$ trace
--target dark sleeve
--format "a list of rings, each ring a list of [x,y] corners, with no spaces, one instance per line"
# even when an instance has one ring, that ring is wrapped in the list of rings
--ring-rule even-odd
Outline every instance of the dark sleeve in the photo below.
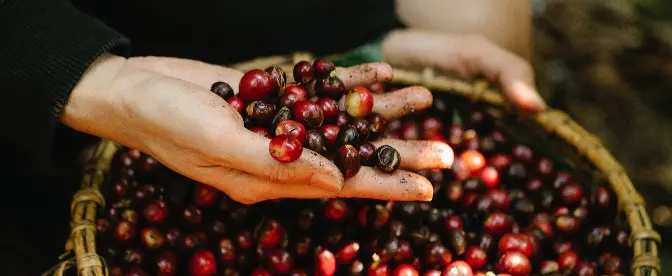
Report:
[[[67,0],[0,0],[0,85],[0,96],[3,106],[0,110],[0,117],[5,122],[0,132],[0,141],[7,141],[25,155],[23,157],[43,169],[50,168],[55,134],[59,127],[59,115],[68,98],[71,91],[88,67],[97,57],[106,52],[113,51],[117,54],[124,55],[129,42],[126,38],[99,21],[79,11]]]
[[[330,54],[350,50],[362,45],[380,40],[382,36],[394,29],[405,27],[397,17],[395,4],[394,0],[340,0],[336,1],[330,1],[331,4],[319,15],[327,19],[321,20],[315,20],[316,17],[311,17],[312,22],[321,23],[325,24],[315,24],[313,32],[317,33],[318,38],[314,40],[319,44],[313,46],[308,50],[316,51],[316,54]]]

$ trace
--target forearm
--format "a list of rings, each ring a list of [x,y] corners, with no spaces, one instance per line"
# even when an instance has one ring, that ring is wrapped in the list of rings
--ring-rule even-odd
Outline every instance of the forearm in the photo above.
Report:
[[[100,55],[112,49],[128,44],[126,38],[112,30],[101,22],[80,12],[66,0],[6,0],[0,7],[0,36],[4,41],[0,45],[0,81],[3,85],[0,94],[5,105],[0,111],[0,115],[5,121],[5,125],[0,134],[1,139],[11,142],[11,146],[20,148],[35,165],[45,168],[51,165],[52,148],[62,109],[68,100],[72,89],[92,62]]]
[[[410,28],[414,28],[455,33],[478,33],[499,45],[527,59],[531,56],[532,15],[531,4],[528,0],[503,1],[499,0],[473,0],[469,1],[459,0],[396,0],[396,9],[401,21]]]

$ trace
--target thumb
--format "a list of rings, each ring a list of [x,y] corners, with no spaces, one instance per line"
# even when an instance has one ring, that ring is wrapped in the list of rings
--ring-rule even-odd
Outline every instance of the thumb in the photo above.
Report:
[[[293,162],[283,163],[277,161],[269,154],[269,139],[248,130],[241,126],[222,140],[222,147],[217,153],[219,163],[223,166],[240,170],[265,178],[273,182],[286,183],[304,183],[336,192],[340,191],[343,186],[344,179],[341,173],[334,163],[315,152],[304,148],[300,158]]]

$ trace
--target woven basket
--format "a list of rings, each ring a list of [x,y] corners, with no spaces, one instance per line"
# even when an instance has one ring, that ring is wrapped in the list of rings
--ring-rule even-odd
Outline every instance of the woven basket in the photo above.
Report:
[[[531,143],[541,141],[549,144],[545,147],[553,157],[561,157],[578,173],[577,178],[587,184],[608,181],[618,198],[618,208],[625,216],[631,229],[629,243],[633,251],[633,259],[631,263],[631,273],[635,276],[661,276],[658,252],[661,241],[660,235],[652,229],[650,219],[645,210],[643,198],[638,193],[623,168],[606,149],[599,140],[572,120],[567,114],[557,110],[550,109],[537,114],[523,114],[516,111],[500,93],[488,88],[486,84],[481,82],[473,83],[441,76],[435,76],[433,70],[427,68],[421,72],[414,72],[395,68],[393,84],[410,85],[422,85],[433,91],[447,93],[464,98],[474,103],[484,103],[502,111],[498,121],[513,134],[525,134],[515,138]],[[111,161],[120,146],[112,142],[103,140],[98,145],[87,164],[80,189],[74,196],[71,206],[71,235],[66,245],[66,253],[62,257],[63,261],[44,275],[63,275],[66,270],[74,265],[79,275],[90,276],[108,275],[104,259],[96,253],[95,234],[96,229],[95,224],[97,209],[105,205],[105,200],[99,189],[105,184]],[[280,66],[289,73],[292,69],[292,65],[301,60],[313,60],[312,55],[305,53],[296,53],[291,56],[281,56],[262,58],[231,66],[243,70],[273,66]]]

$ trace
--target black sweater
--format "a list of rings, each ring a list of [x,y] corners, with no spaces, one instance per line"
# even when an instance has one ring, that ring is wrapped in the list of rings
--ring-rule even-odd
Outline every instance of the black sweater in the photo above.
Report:
[[[3,106],[0,110],[4,125],[0,130],[0,179],[6,199],[0,199],[0,249],[0,257],[7,265],[0,266],[0,275],[37,275],[56,262],[68,233],[68,209],[71,195],[80,183],[76,176],[40,173],[56,165],[67,165],[84,142],[94,142],[95,138],[82,135],[60,125],[58,118],[70,92],[89,65],[101,54],[109,51],[126,56],[152,55],[190,58],[218,64],[226,64],[263,56],[288,53],[298,50],[307,50],[318,54],[344,51],[375,39],[387,31],[400,26],[394,15],[393,0],[292,0],[288,1],[186,0],[0,0],[0,99]]]

